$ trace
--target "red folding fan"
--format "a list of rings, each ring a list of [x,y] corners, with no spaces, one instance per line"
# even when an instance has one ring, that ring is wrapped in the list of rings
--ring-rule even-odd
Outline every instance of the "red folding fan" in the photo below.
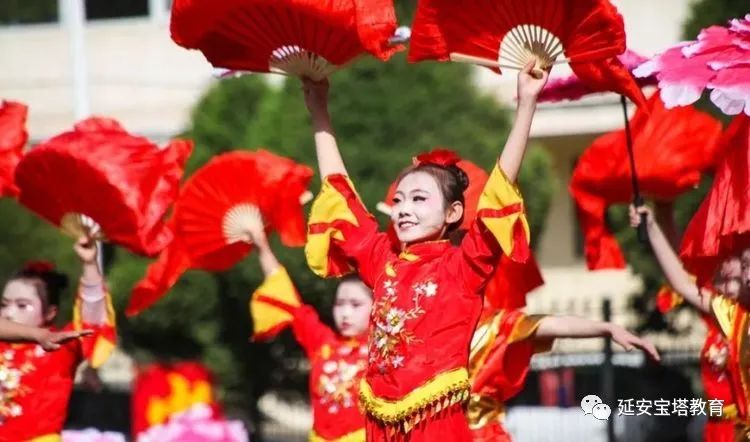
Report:
[[[186,48],[200,50],[214,67],[242,71],[269,72],[308,77],[316,81],[324,78],[365,51],[385,61],[399,48],[390,46],[389,41],[396,28],[395,12],[391,0],[221,0],[174,0],[172,8],[171,31],[173,41]]]
[[[646,197],[662,201],[673,201],[681,194],[695,187],[700,181],[702,173],[714,167],[719,150],[718,142],[722,125],[714,118],[691,107],[677,108],[667,111],[657,93],[649,100],[646,108],[639,109],[631,120],[633,143],[641,190]],[[624,268],[625,262],[618,244],[606,225],[606,211],[609,205],[632,202],[633,191],[624,129],[598,137],[579,159],[572,176],[569,188],[575,202],[584,237],[586,261],[589,269]]]
[[[7,196],[17,196],[18,189],[14,181],[14,176],[15,170],[23,154],[23,150],[28,140],[28,134],[25,127],[27,116],[27,107],[23,104],[11,101],[3,101],[0,105],[0,197]]]
[[[262,225],[268,230],[276,230],[285,246],[302,246],[305,242],[305,225],[303,205],[312,195],[306,190],[312,176],[311,168],[263,150],[257,152],[237,151],[216,156],[198,171],[185,183],[175,204],[174,216],[171,222],[176,237],[155,263],[150,266],[145,277],[134,289],[126,314],[134,315],[147,308],[164,296],[188,268],[216,271],[227,270],[244,258],[251,249],[247,231],[250,227]]]
[[[633,78],[616,57],[625,51],[625,36],[623,20],[615,7],[607,0],[538,0],[530,1],[506,0],[419,0],[412,30],[409,54],[409,61],[433,60],[467,62],[489,67],[499,72],[503,69],[520,69],[532,60],[536,61],[535,70],[546,69],[557,63],[567,62],[578,77],[593,90],[611,90],[627,96],[640,106],[645,100]]]
[[[733,254],[740,254],[744,248],[750,247],[750,173],[750,117],[740,113],[732,122],[719,142],[722,156],[719,162],[712,187],[685,230],[682,241],[680,255],[687,270],[696,276],[700,285],[709,282],[720,261]]]
[[[23,157],[16,170],[15,178],[20,191],[19,200],[21,204],[74,237],[85,235],[114,242],[140,254],[154,255],[167,245],[172,235],[163,220],[165,213],[176,197],[184,165],[192,149],[192,142],[175,140],[162,149],[145,138],[128,134],[114,119],[90,118],[79,123],[73,129],[39,144]]]

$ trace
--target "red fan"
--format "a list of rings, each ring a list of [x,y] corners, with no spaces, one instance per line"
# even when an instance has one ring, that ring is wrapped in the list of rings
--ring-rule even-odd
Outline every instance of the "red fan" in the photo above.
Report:
[[[632,119],[633,147],[639,173],[640,188],[647,197],[662,201],[672,201],[681,194],[693,188],[699,183],[702,173],[714,167],[719,150],[718,142],[722,125],[712,117],[691,107],[666,110],[657,93],[650,98],[646,108],[639,109]],[[606,209],[610,205],[632,201],[633,190],[626,146],[626,134],[624,129],[603,135],[596,139],[580,158],[573,173],[569,189],[576,203],[579,219],[584,235],[586,260],[589,269],[624,268],[625,262],[617,242],[606,226]]]
[[[28,134],[25,128],[27,116],[27,107],[23,104],[11,101],[3,101],[0,105],[0,197],[5,196],[18,196],[18,189],[14,181],[14,172],[23,154],[23,150],[28,140]]]
[[[227,270],[244,258],[251,248],[246,232],[249,226],[262,224],[269,230],[277,231],[283,243],[289,246],[300,246],[305,244],[305,226],[303,206],[312,196],[306,189],[312,176],[312,169],[263,150],[257,152],[237,151],[216,156],[192,176],[185,184],[176,203],[172,222],[176,237],[155,263],[150,266],[144,279],[135,287],[126,314],[135,315],[160,299],[176,282],[182,273],[190,268],[217,271]]]
[[[139,254],[154,255],[164,248],[173,236],[163,221],[164,214],[175,199],[184,164],[192,149],[192,142],[175,140],[162,149],[145,138],[130,135],[114,120],[92,117],[76,125],[72,131],[66,132],[38,145],[23,157],[17,168],[15,178],[20,191],[19,202],[43,218],[62,228],[64,232],[74,237],[86,235],[115,242]]]
[[[501,261],[494,275],[488,283],[485,292],[483,313],[482,318],[493,315],[500,309],[509,309],[522,308],[526,304],[525,300],[528,293],[544,284],[540,270],[533,256],[525,263],[516,263],[503,254]],[[460,228],[465,230],[469,228],[475,219],[478,202],[489,176],[486,171],[470,161],[462,160],[456,164],[469,176],[469,185],[465,193],[464,219]],[[380,212],[390,216],[392,207],[387,203],[379,202],[376,207]],[[389,187],[385,201],[392,201],[398,183],[394,182]]]
[[[172,9],[171,32],[173,41],[187,49],[199,49],[213,66],[235,70],[259,72],[269,72],[308,77],[316,81],[322,79],[363,52],[367,52],[385,61],[399,48],[390,46],[389,41],[396,28],[395,12],[391,0],[223,0],[219,2],[211,0],[174,0]]]
[[[696,276],[700,285],[708,283],[721,260],[733,254],[737,254],[750,245],[750,167],[750,117],[740,113],[732,122],[719,142],[722,156],[719,162],[712,187],[686,229],[682,241],[680,255],[687,270]]]
[[[538,0],[522,2],[515,0],[419,0],[413,25],[408,59],[413,62],[430,59],[473,63],[489,67],[499,72],[503,69],[520,69],[533,59],[537,70],[546,69],[557,63],[568,62],[576,75],[593,90],[611,90],[627,96],[639,106],[646,101],[633,78],[616,57],[625,51],[625,36],[623,18],[608,0]]]

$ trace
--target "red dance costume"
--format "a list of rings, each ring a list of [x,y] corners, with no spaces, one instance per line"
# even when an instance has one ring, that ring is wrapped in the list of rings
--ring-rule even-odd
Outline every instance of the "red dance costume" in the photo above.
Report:
[[[387,234],[378,232],[378,223],[367,211],[347,177],[340,175],[327,176],[310,213],[306,251],[308,263],[316,274],[326,277],[337,277],[356,270],[364,282],[373,289],[374,303],[370,330],[368,367],[360,388],[361,404],[366,414],[367,441],[439,441],[449,435],[452,441],[472,441],[463,406],[469,397],[470,385],[468,370],[469,345],[482,308],[482,291],[504,253],[516,260],[525,261],[529,255],[528,241],[529,233],[520,193],[496,166],[479,200],[476,218],[459,246],[453,246],[447,241],[434,241],[415,244],[400,251]]]
[[[530,367],[531,356],[537,352],[550,350],[553,339],[534,340],[533,336],[543,315],[526,315],[517,310],[500,310],[493,316],[486,319],[477,327],[472,341],[469,368],[471,383],[471,395],[467,414],[474,442],[511,442],[510,436],[503,427],[502,423],[505,413],[505,402],[520,392],[523,386]]]
[[[710,434],[716,437],[715,441],[736,440],[746,440],[750,435],[750,389],[748,382],[750,382],[750,352],[748,334],[750,330],[748,326],[748,310],[735,300],[714,293],[711,304],[711,314],[716,321],[721,338],[725,339],[728,345],[727,358],[721,357],[721,347],[717,346],[712,350],[708,340],[701,357],[712,357],[714,363],[723,362],[728,375],[731,393],[734,403],[724,402],[721,419],[730,422],[733,428],[733,438],[727,439],[728,425],[718,426],[714,423],[714,428],[721,428]],[[709,383],[705,383],[707,394],[728,395],[724,386]],[[715,391],[709,392],[710,387],[714,387]],[[716,397],[721,400],[725,397]],[[706,378],[704,373],[704,383]]]
[[[704,428],[704,442],[734,442],[734,421],[738,415],[727,366],[729,362],[730,352],[729,343],[712,315],[701,315],[707,330],[704,344],[700,354],[700,371],[706,400],[721,400],[723,404],[722,417],[710,416]],[[662,313],[666,313],[684,302],[683,298],[668,285],[664,284],[656,296],[657,309]]]
[[[359,384],[367,364],[367,353],[366,336],[355,338],[344,337],[322,323],[314,309],[302,304],[295,288],[285,269],[280,268],[268,277],[252,296],[251,309],[256,339],[268,339],[290,324],[295,337],[303,349],[310,362],[309,388],[313,413],[313,429],[310,436],[310,442],[363,442],[365,438],[365,419],[358,405]]]
[[[95,334],[65,342],[58,350],[46,352],[37,343],[18,343],[0,342],[0,441],[5,442],[29,441],[34,442],[59,442],[64,423],[78,365],[85,359],[95,368],[99,367],[107,358],[113,349],[116,341],[114,322],[114,311],[108,294],[106,294],[107,310],[107,319],[105,323],[98,325],[87,324],[81,320],[81,304],[80,295],[76,300],[73,322],[64,327],[63,330],[93,329]]]

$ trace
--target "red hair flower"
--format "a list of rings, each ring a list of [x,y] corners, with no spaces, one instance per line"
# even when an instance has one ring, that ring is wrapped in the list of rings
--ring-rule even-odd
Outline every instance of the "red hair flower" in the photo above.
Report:
[[[420,154],[413,158],[413,163],[417,166],[427,164],[431,164],[444,167],[457,166],[457,165],[461,159],[456,153],[450,150],[441,148],[434,148],[432,151]]]
[[[33,261],[25,264],[23,270],[27,272],[31,272],[41,274],[49,273],[55,270],[55,264],[45,261]]]

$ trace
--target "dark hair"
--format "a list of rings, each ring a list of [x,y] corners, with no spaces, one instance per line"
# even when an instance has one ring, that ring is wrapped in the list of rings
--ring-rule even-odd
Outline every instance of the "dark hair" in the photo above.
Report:
[[[68,286],[69,281],[66,275],[56,271],[52,265],[45,263],[29,263],[16,273],[10,280],[21,280],[28,281],[36,290],[37,294],[45,307],[52,306],[59,307],[61,294]]]
[[[444,207],[446,208],[455,202],[459,202],[463,205],[465,205],[464,193],[469,185],[469,179],[467,174],[461,168],[456,165],[445,166],[429,163],[425,163],[410,167],[403,171],[398,178],[397,183],[401,181],[407,175],[417,172],[423,172],[431,176],[436,182],[443,196]],[[461,218],[448,226],[447,232],[451,232],[460,226],[463,221],[463,213]]]
[[[339,285],[346,283],[354,283],[359,284],[365,287],[370,297],[373,298],[372,290],[363,282],[361,278],[356,275],[357,274],[352,273],[341,277],[339,281]]]

